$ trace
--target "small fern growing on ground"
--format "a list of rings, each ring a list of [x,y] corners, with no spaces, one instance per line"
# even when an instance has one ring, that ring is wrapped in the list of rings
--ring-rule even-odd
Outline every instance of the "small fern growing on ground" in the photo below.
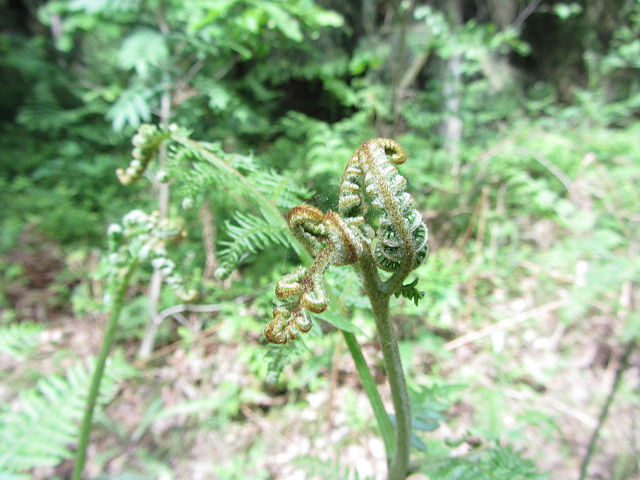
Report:
[[[430,478],[446,480],[450,479],[463,480],[545,480],[549,476],[540,474],[532,461],[523,458],[519,452],[515,452],[511,447],[496,446],[485,450],[480,450],[461,457],[448,457],[441,459],[430,459],[421,466],[421,471],[430,475]]]
[[[16,323],[0,327],[0,354],[5,354],[18,360],[22,360],[29,357],[40,343],[40,337],[44,329],[41,324],[30,322],[24,322],[22,323]]]
[[[82,416],[87,396],[87,388],[96,365],[95,359],[90,359],[86,366],[82,363],[77,363],[67,370],[65,376],[49,375],[38,380],[35,387],[21,392],[17,400],[9,404],[0,405],[0,471],[9,478],[31,478],[25,472],[34,467],[55,466],[63,460],[72,458],[74,454],[70,446],[76,442],[78,423]],[[105,405],[117,390],[119,383],[135,375],[137,371],[125,361],[122,355],[113,355],[107,363],[104,378],[99,392],[98,405]]]
[[[273,171],[264,173],[250,157],[235,155],[225,158],[218,145],[190,140],[188,131],[173,125],[161,128],[145,124],[140,127],[133,140],[132,160],[126,169],[118,169],[116,173],[121,183],[131,186],[142,179],[152,159],[162,144],[167,143],[170,151],[166,170],[158,172],[156,177],[163,182],[178,180],[184,197],[182,204],[185,209],[191,208],[200,189],[218,184],[229,190],[228,196],[239,195],[255,206],[261,216],[236,212],[227,224],[231,239],[222,242],[222,261],[217,273],[222,278],[228,276],[241,260],[246,252],[256,252],[273,243],[288,245],[285,222],[277,208],[282,205],[289,206],[306,191]],[[178,298],[184,302],[193,302],[199,293],[193,289],[187,290],[174,262],[168,256],[167,246],[183,239],[187,235],[179,220],[160,219],[157,211],[150,215],[140,210],[133,210],[123,217],[122,225],[113,224],[108,228],[109,250],[101,270],[108,280],[109,290],[105,302],[111,310],[110,316],[86,403],[72,478],[80,480],[85,462],[94,410],[103,376],[103,370],[109,354],[128,287],[134,272],[141,263],[148,262],[159,270]],[[298,245],[293,247],[304,257],[304,252]]]

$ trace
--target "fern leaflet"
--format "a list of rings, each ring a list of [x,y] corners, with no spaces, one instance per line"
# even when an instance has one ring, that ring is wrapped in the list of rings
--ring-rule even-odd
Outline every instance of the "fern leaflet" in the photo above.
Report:
[[[65,459],[71,458],[73,454],[69,447],[77,441],[77,424],[83,415],[87,392],[95,362],[92,358],[87,369],[81,361],[71,367],[64,378],[57,375],[52,375],[41,378],[34,387],[21,393],[17,402],[17,407],[8,404],[0,405],[0,472],[18,474],[35,467],[55,466]],[[135,371],[124,359],[121,355],[114,355],[107,365],[105,378],[101,386],[100,404],[106,404],[115,392],[119,382],[134,375]]]
[[[250,177],[256,184],[259,191],[268,198],[277,206],[289,210],[300,203],[301,198],[307,198],[311,196],[312,192],[306,188],[298,186],[292,179],[278,174],[274,169],[269,172],[262,172],[258,175]]]
[[[16,323],[0,328],[0,352],[18,360],[22,360],[30,355],[40,342],[40,335],[44,328],[39,324],[31,322],[25,322],[23,323]]]
[[[231,238],[220,242],[222,249],[219,253],[219,257],[221,266],[217,273],[220,278],[226,278],[247,253],[246,252],[256,253],[272,244],[280,244],[284,246],[289,246],[288,231],[286,227],[270,223],[262,217],[251,214],[236,212],[234,216],[234,222],[226,222],[226,231]]]

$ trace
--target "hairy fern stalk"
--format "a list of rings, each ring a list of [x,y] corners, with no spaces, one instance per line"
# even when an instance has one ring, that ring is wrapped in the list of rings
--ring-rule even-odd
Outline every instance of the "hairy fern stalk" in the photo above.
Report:
[[[428,253],[428,231],[420,213],[412,207],[413,199],[405,190],[406,179],[399,174],[396,165],[403,164],[407,157],[403,148],[392,139],[376,138],[366,142],[356,150],[347,165],[340,184],[338,212],[329,211],[323,214],[318,208],[302,204],[291,209],[287,218],[290,231],[314,259],[310,267],[302,267],[282,277],[275,289],[276,296],[284,303],[274,309],[273,320],[268,323],[264,332],[268,341],[275,344],[286,344],[311,329],[312,323],[308,313],[320,313],[328,308],[329,300],[324,283],[324,275],[330,265],[340,266],[353,265],[370,300],[382,348],[396,416],[396,440],[393,455],[389,454],[389,479],[403,479],[407,476],[411,436],[411,417],[407,391],[394,331],[389,314],[389,297],[396,292],[415,298],[415,293],[403,283],[409,273],[423,263]],[[378,215],[377,229],[367,223],[368,201]],[[392,273],[386,280],[382,280],[379,270]]]

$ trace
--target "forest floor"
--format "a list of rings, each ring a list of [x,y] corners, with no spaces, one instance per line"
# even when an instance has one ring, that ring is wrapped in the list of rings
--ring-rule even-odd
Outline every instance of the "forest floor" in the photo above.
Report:
[[[92,432],[86,472],[88,478],[115,478],[128,472],[151,472],[151,478],[201,479],[226,478],[282,479],[333,478],[331,472],[350,468],[362,478],[385,479],[385,455],[383,442],[375,433],[374,419],[351,358],[339,339],[335,343],[331,366],[319,368],[316,379],[300,378],[299,387],[287,390],[269,387],[249,369],[245,341],[258,344],[260,332],[247,339],[229,339],[223,333],[225,318],[218,326],[198,333],[187,348],[182,340],[160,346],[148,361],[135,361],[138,345],[131,341],[125,341],[126,358],[137,367],[140,375],[123,383]],[[457,456],[489,445],[473,438],[494,431],[505,432],[496,440],[515,447],[553,479],[577,479],[588,444],[616,376],[622,353],[610,317],[590,316],[567,327],[555,313],[560,304],[536,305],[531,298],[505,301],[494,309],[494,317],[507,319],[474,338],[477,328],[460,321],[456,326],[457,336],[466,339],[450,341],[443,347],[448,354],[436,359],[426,346],[412,346],[409,369],[419,379],[433,378],[434,365],[442,382],[466,385],[439,428],[428,435],[434,440],[471,438],[454,450]],[[15,392],[10,385],[27,384],[35,371],[40,375],[58,372],[98,352],[106,319],[100,315],[83,318],[51,313],[40,320],[45,326],[37,354],[23,362],[2,357],[5,382],[0,398],[7,401]],[[589,471],[588,479],[615,479],[634,478],[640,444],[639,407],[633,400],[640,388],[640,357],[635,353],[602,431]],[[376,342],[364,343],[363,351],[378,383],[387,409],[392,411]],[[33,470],[33,479],[67,478],[73,463],[68,461],[56,467]],[[35,307],[44,301],[42,292],[25,289],[21,304]],[[300,364],[286,368],[284,375],[296,377]],[[414,474],[413,479],[429,478]]]

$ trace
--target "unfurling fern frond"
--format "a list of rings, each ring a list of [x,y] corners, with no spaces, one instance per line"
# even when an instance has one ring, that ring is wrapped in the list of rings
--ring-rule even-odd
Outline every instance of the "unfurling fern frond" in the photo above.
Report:
[[[138,132],[132,139],[134,147],[132,151],[133,161],[132,159],[129,166],[126,170],[121,168],[117,169],[116,173],[119,180],[123,185],[133,185],[141,178],[150,162],[163,141],[170,137],[169,129],[160,129],[154,125],[144,124],[139,127]]]
[[[270,343],[283,344],[296,339],[299,332],[308,332],[313,324],[307,312],[320,313],[328,308],[329,300],[324,284],[324,275],[330,265],[342,266],[356,263],[363,247],[361,242],[336,212],[330,211],[323,215],[317,208],[306,205],[300,205],[289,211],[288,222],[291,232],[315,259],[309,268],[300,267],[295,271],[282,277],[275,288],[276,296],[285,302],[285,306],[277,307],[273,313],[274,319],[265,327],[265,336]]]
[[[284,344],[296,339],[300,332],[308,332],[312,325],[307,312],[320,313],[328,307],[329,299],[324,284],[324,275],[330,265],[353,265],[368,297],[376,325],[392,395],[395,414],[395,431],[379,397],[372,392],[376,386],[367,390],[383,436],[388,458],[388,478],[403,479],[408,476],[412,434],[412,425],[409,398],[394,330],[389,313],[389,299],[397,290],[415,300],[420,296],[413,283],[403,287],[403,283],[409,273],[423,262],[427,255],[427,229],[419,212],[411,207],[413,200],[404,190],[406,181],[398,172],[394,165],[403,163],[407,156],[403,148],[393,140],[376,138],[361,145],[352,156],[343,175],[339,193],[339,211],[323,213],[316,208],[304,204],[293,208],[288,214],[288,224],[292,234],[315,259],[309,268],[300,267],[295,271],[284,276],[277,284],[275,294],[284,303],[273,310],[273,318],[264,329],[265,338],[271,343]],[[362,375],[367,367],[352,335],[344,335],[362,378],[370,380],[370,375]],[[377,232],[366,223],[367,197],[378,214]],[[383,280],[380,274],[380,269],[393,273]]]
[[[391,272],[398,271],[409,256],[413,256],[413,262],[409,267],[409,271],[423,263],[428,253],[428,232],[421,215],[416,209],[411,208],[414,199],[404,191],[406,179],[399,174],[395,165],[405,163],[407,156],[403,148],[393,140],[376,138],[365,143],[354,153],[346,168],[342,179],[339,196],[339,213],[349,225],[360,230],[364,238],[370,241],[373,237],[373,229],[366,224],[365,217],[368,207],[365,198],[365,193],[370,197],[372,206],[379,212],[379,227],[376,235],[377,241],[374,247],[374,254],[379,268]],[[409,243],[412,247],[406,248]]]
[[[273,170],[269,172],[261,172],[251,178],[255,183],[260,192],[274,204],[281,208],[290,209],[299,204],[302,198],[307,198],[311,196],[312,192],[308,189],[297,185],[291,178],[283,176]]]
[[[329,266],[355,265],[371,301],[387,298],[397,290],[417,302],[420,296],[413,283],[402,289],[402,283],[408,274],[425,260],[427,253],[427,229],[419,212],[411,207],[413,200],[404,190],[406,182],[393,164],[402,164],[407,158],[406,152],[398,143],[389,139],[375,138],[363,144],[353,155],[347,165],[340,185],[338,213],[330,211],[324,214],[315,207],[300,205],[290,211],[288,217],[289,229],[293,235],[315,259],[308,269],[301,267],[281,279],[276,286],[276,296],[285,304],[274,309],[273,318],[264,329],[265,336],[270,343],[283,344],[296,339],[300,332],[308,332],[312,325],[306,312],[321,313],[328,307],[328,298],[324,286],[324,274]],[[379,215],[377,232],[368,224],[365,217],[368,207],[365,194]],[[378,268],[395,274],[384,283],[379,277]]]
[[[230,239],[221,241],[222,248],[219,252],[220,266],[216,274],[219,278],[225,279],[242,259],[247,252],[255,253],[273,244],[280,244],[284,246],[289,246],[286,229],[281,226],[270,223],[262,217],[251,214],[244,214],[236,211],[233,222],[226,222],[226,230]]]
[[[21,393],[18,401],[11,406],[0,405],[0,472],[15,473],[25,472],[35,467],[55,466],[63,460],[73,456],[70,446],[76,442],[78,437],[78,423],[84,412],[88,386],[95,363],[90,361],[88,370],[81,362],[73,366],[67,371],[66,377],[51,375],[40,379],[34,387]],[[105,381],[101,382],[100,403],[105,404],[115,393],[118,383],[135,375],[135,369],[126,363],[122,355],[116,355],[107,363]]]

